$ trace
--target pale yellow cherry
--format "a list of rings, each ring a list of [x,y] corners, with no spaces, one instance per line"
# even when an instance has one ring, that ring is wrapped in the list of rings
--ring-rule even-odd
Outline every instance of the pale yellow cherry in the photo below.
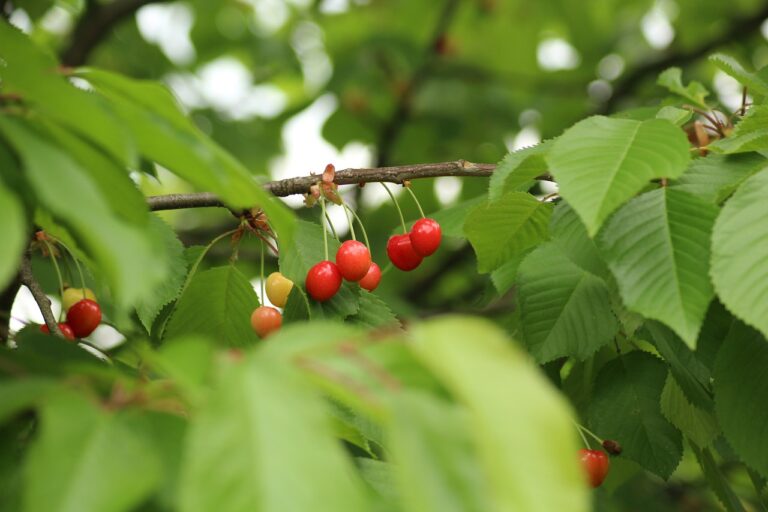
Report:
[[[90,288],[70,288],[65,289],[62,296],[62,307],[63,311],[68,311],[71,306],[83,299],[88,299],[96,301],[96,297]]]
[[[279,272],[273,272],[267,277],[266,284],[266,294],[272,304],[278,307],[285,307],[288,296],[293,286],[293,282],[285,277]]]

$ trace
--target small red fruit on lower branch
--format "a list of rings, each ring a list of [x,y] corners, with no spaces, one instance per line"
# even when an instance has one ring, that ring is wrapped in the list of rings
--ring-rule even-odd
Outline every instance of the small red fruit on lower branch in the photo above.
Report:
[[[399,270],[408,271],[415,269],[422,261],[422,256],[415,252],[412,246],[411,240],[408,234],[394,235],[389,238],[387,245],[387,253],[390,260]]]
[[[75,336],[73,332],[71,327],[66,323],[58,323],[58,327],[61,332],[66,339],[71,340],[75,340]],[[51,333],[47,325],[44,324],[40,326],[41,332],[47,334]]]
[[[279,311],[275,308],[267,306],[260,306],[253,311],[250,319],[253,330],[257,333],[260,338],[265,338],[271,333],[279,329],[282,324],[282,316]]]
[[[308,271],[305,283],[306,291],[314,300],[322,302],[330,299],[337,293],[341,286],[342,282],[342,276],[336,264],[330,261],[325,260],[315,265]]]
[[[360,287],[368,291],[372,291],[377,288],[380,282],[381,278],[381,270],[379,266],[375,263],[371,263],[370,267],[366,275],[359,282]]]
[[[422,218],[415,223],[412,228],[410,234],[410,238],[414,251],[423,257],[429,256],[438,250],[441,242],[441,229],[439,223],[433,219],[429,218]]]
[[[367,274],[372,262],[370,253],[368,249],[363,243],[353,240],[348,240],[342,243],[336,254],[336,264],[343,278],[349,281],[359,281]]]
[[[76,337],[81,338],[85,337],[91,334],[101,322],[102,314],[98,303],[89,299],[83,299],[74,304],[67,312],[67,323],[71,327],[73,332]]]
[[[579,454],[582,466],[591,486],[595,488],[601,485],[608,473],[610,462],[606,453],[599,450],[580,449]]]

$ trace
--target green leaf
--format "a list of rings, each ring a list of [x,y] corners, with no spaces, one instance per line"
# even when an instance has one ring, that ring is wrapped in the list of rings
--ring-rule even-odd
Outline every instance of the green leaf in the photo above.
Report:
[[[683,131],[666,120],[655,119],[642,121],[594,116],[577,123],[556,140],[547,159],[551,170],[558,182],[561,194],[581,217],[590,236],[594,236],[611,213],[644,188],[650,180],[658,178],[675,178],[682,174],[689,161],[689,144]]]
[[[758,105],[750,107],[746,115],[735,127],[732,133],[727,137],[708,144],[708,148],[714,152],[729,154],[768,150],[768,105]]]
[[[0,239],[2,243],[0,247],[0,289],[4,289],[7,284],[15,275],[18,270],[21,257],[27,243],[27,220],[22,204],[16,196],[0,182],[0,212],[2,212],[2,221],[0,225]]]
[[[562,251],[565,255],[581,268],[599,277],[607,278],[611,275],[600,253],[594,240],[590,238],[584,225],[579,217],[570,205],[566,202],[561,202],[555,208],[551,220],[549,229],[552,240]]]
[[[163,308],[178,297],[187,275],[187,263],[184,254],[184,248],[172,228],[156,215],[152,215],[149,227],[155,234],[154,239],[163,241],[165,249],[160,255],[166,258],[166,265],[169,270],[168,276],[155,289],[154,293],[140,302],[136,308],[139,318],[146,330],[150,332],[155,319]]]
[[[128,426],[120,415],[108,413],[86,398],[69,392],[52,395],[41,409],[42,428],[27,457],[25,469],[24,511],[31,512],[121,512],[138,506],[157,486],[161,477],[161,466],[155,454],[139,433]]]
[[[284,323],[309,320],[310,318],[310,306],[304,290],[297,286],[293,286],[288,296],[283,312],[283,319]]]
[[[486,480],[478,464],[471,434],[472,430],[469,415],[461,408],[426,394],[407,392],[398,395],[394,402],[392,416],[388,426],[388,439],[392,453],[393,466],[404,510],[414,512],[436,511],[445,512],[483,512],[495,509],[488,502],[488,492]]]
[[[540,246],[525,258],[518,269],[518,295],[524,340],[530,351],[539,363],[544,363],[560,357],[574,357],[580,360],[586,359],[602,346],[611,341],[619,327],[612,312],[608,288],[601,279],[583,270],[566,257],[554,243],[547,243]]]
[[[661,412],[668,420],[688,438],[700,447],[708,447],[720,434],[720,429],[714,416],[711,412],[698,408],[690,403],[680,387],[671,375],[667,379],[661,397]]]
[[[489,197],[490,201],[498,200],[507,193],[515,191],[526,192],[535,182],[535,178],[547,173],[548,169],[544,158],[551,146],[550,140],[546,142],[507,154],[494,171],[489,182]]]
[[[745,69],[737,60],[730,56],[720,53],[716,53],[709,57],[710,61],[721,70],[735,79],[748,89],[749,93],[755,96],[759,99],[768,95],[768,83],[758,75]]]
[[[341,287],[334,297],[327,301],[322,302],[318,302],[308,298],[310,318],[314,320],[322,319],[333,320],[342,320],[359,313],[362,305],[362,296],[364,292],[357,283],[343,282]],[[367,318],[372,321],[371,317]]]
[[[757,153],[742,153],[744,154],[725,155],[711,154],[704,158],[695,159],[684,174],[670,184],[670,188],[687,192],[713,203],[719,204],[728,198],[741,184],[745,180],[755,173],[768,165],[768,159]]]
[[[323,244],[323,235],[322,226],[318,224],[301,220],[297,220],[294,235],[291,245],[280,244],[279,263],[281,273],[297,285],[303,287],[308,272],[310,268],[321,261],[325,260]],[[329,232],[327,237],[329,258],[333,261],[340,244]]]
[[[39,136],[20,120],[2,116],[0,120],[0,130],[11,143],[18,153],[24,167],[24,175],[43,207],[65,224],[95,259],[106,276],[118,305],[125,306],[147,295],[167,275],[163,258],[158,258],[158,249],[152,245],[154,240],[146,235],[140,228],[119,218],[86,172],[68,155],[55,146]]]
[[[709,108],[706,102],[706,98],[710,92],[700,83],[696,81],[692,81],[685,87],[682,82],[682,72],[680,68],[676,67],[672,67],[661,73],[658,78],[657,84],[678,95],[697,106],[705,109]]]
[[[537,244],[545,239],[552,208],[550,204],[541,202],[524,192],[510,192],[497,201],[482,204],[470,213],[464,227],[466,236],[472,245],[477,255],[479,272],[488,273],[498,268],[515,255]]]
[[[768,293],[768,268],[764,263],[764,256],[768,251],[768,203],[764,199],[768,193],[768,169],[765,169],[745,181],[723,208],[715,224],[712,236],[712,255],[711,274],[715,289],[724,305],[737,317],[764,333],[768,333],[768,301],[764,300]]]
[[[368,458],[357,458],[356,461],[361,476],[374,492],[376,496],[375,506],[374,510],[385,512],[398,512],[402,510],[400,506],[401,501],[397,487],[394,481],[392,464]]]
[[[379,297],[372,292],[361,291],[359,295],[359,311],[355,314],[347,318],[348,322],[364,326],[369,328],[390,327],[400,327],[400,322],[386,303]]]
[[[646,469],[666,479],[671,475],[681,459],[683,451],[681,433],[661,414],[660,403],[661,395],[668,373],[662,361],[647,353],[635,351],[617,358],[605,365],[598,375],[592,402],[588,412],[591,426],[597,435],[605,439],[614,439],[620,442],[623,448],[622,456],[637,462]]]
[[[656,115],[656,118],[661,119],[665,119],[678,126],[682,126],[692,118],[693,114],[692,110],[678,108],[670,106],[665,106],[660,109]]]
[[[50,392],[55,391],[58,387],[58,383],[52,379],[32,377],[32,378],[17,379],[0,381],[0,424],[3,424],[15,415],[24,410],[36,407]]]
[[[629,309],[650,318],[659,320],[670,326],[689,346],[693,347],[709,303],[715,294],[708,278],[710,235],[718,210],[715,206],[685,192],[663,188],[646,193],[632,200],[619,210],[606,225],[598,240],[602,253],[618,283],[622,299]]]
[[[468,409],[473,438],[481,461],[493,510],[524,510],[528,512],[548,512],[559,510],[581,512],[589,509],[589,499],[581,470],[574,455],[578,448],[568,406],[543,377],[499,330],[486,321],[468,317],[453,316],[422,323],[412,329],[413,349],[421,361],[434,372]]]
[[[239,362],[223,361],[212,393],[192,421],[186,452],[187,456],[179,487],[179,510],[186,512],[202,511],[239,512],[245,510],[315,512],[364,511],[368,509],[362,483],[354,473],[351,462],[346,458],[340,443],[332,437],[332,428],[323,403],[290,368],[269,358],[251,355]]]
[[[746,510],[738,497],[735,493],[725,475],[723,475],[720,465],[716,462],[709,448],[701,449],[693,444],[691,448],[696,458],[709,485],[727,512],[746,512]]]
[[[522,261],[530,254],[530,250],[526,250],[513,256],[490,274],[491,281],[498,294],[502,295],[509,291],[515,284],[519,267]]]
[[[768,439],[765,434],[765,427],[768,422],[768,409],[756,404],[765,404],[768,400],[768,375],[765,370],[768,365],[768,342],[759,332],[740,323],[731,330],[717,357],[714,374],[715,410],[726,439],[735,452],[745,463],[757,470],[764,476],[768,476]]]
[[[468,216],[475,208],[486,200],[485,195],[466,200],[447,208],[439,210],[429,215],[432,218],[440,224],[441,230],[443,237],[464,238],[464,225]]]
[[[165,337],[170,338],[187,334],[205,335],[228,346],[246,346],[257,342],[258,338],[250,324],[250,317],[255,308],[259,307],[259,300],[252,286],[245,276],[232,265],[207,270],[196,274],[178,301],[165,332]]]

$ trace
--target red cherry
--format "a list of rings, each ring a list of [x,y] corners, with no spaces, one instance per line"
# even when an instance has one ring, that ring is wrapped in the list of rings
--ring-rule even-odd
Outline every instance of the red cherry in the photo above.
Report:
[[[252,314],[250,319],[253,330],[257,333],[260,338],[265,338],[271,333],[279,329],[282,324],[282,314],[275,308],[267,306],[260,306],[255,309]]]
[[[341,286],[342,280],[342,276],[336,264],[327,260],[325,260],[313,266],[308,272],[305,282],[305,287],[308,293],[314,300],[322,302],[330,299],[337,293]]]
[[[336,264],[343,278],[349,281],[358,281],[365,277],[372,263],[371,255],[367,247],[363,243],[353,240],[348,240],[342,243],[336,254]]]
[[[581,463],[588,478],[590,485],[594,488],[600,486],[608,474],[610,462],[606,453],[599,450],[580,449],[579,452]]]
[[[371,291],[377,288],[380,282],[382,276],[380,267],[377,264],[372,262],[368,271],[366,274],[359,282],[360,287],[366,290]]]
[[[98,326],[101,321],[102,315],[100,308],[97,302],[89,299],[84,299],[79,301],[69,308],[67,315],[67,322],[71,327],[73,332],[78,338],[82,338],[91,334]]]
[[[66,339],[71,340],[75,340],[75,336],[73,331],[71,327],[66,323],[57,323],[59,329]],[[47,325],[44,324],[40,326],[41,332],[47,334],[51,333]]]
[[[387,245],[387,253],[389,258],[394,265],[401,270],[408,271],[415,269],[422,261],[422,256],[415,252],[412,246],[411,240],[408,234],[394,235],[389,238]]]
[[[410,238],[413,250],[423,257],[429,256],[435,252],[439,247],[441,242],[441,229],[439,223],[433,219],[429,218],[422,218],[415,223],[412,228],[410,234]]]

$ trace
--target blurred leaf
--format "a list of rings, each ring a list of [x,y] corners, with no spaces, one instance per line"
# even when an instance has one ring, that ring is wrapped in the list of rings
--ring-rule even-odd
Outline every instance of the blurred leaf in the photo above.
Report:
[[[682,126],[692,118],[693,112],[686,109],[682,109],[670,106],[665,106],[660,109],[656,115],[657,119],[665,119],[678,126]]]
[[[0,381],[0,424],[5,423],[16,414],[26,409],[34,408],[51,392],[58,388],[56,381],[43,378],[29,378],[14,380],[4,380]]]
[[[713,414],[691,404],[688,400],[680,387],[673,378],[669,376],[662,392],[661,399],[661,410],[663,415],[688,438],[700,447],[708,447],[720,434],[720,429]]]
[[[702,449],[692,444],[691,448],[695,455],[706,479],[716,496],[727,512],[746,512],[746,510],[723,473],[719,465],[715,460],[710,449],[706,448]]]
[[[744,154],[725,155],[711,154],[704,158],[695,159],[683,175],[671,183],[669,188],[687,192],[713,203],[723,203],[747,178],[768,165],[768,159],[757,153],[742,153]]]
[[[392,464],[367,458],[358,458],[356,460],[362,479],[376,492],[376,500],[374,504],[374,510],[378,510],[390,512],[401,512],[399,492],[394,481]]]
[[[373,293],[361,290],[359,300],[359,311],[355,314],[346,319],[347,321],[356,324],[370,328],[393,327],[399,327],[400,323],[385,301]]]
[[[728,137],[717,140],[711,143],[707,146],[712,152],[729,154],[768,150],[768,105],[757,105],[749,108],[747,113],[735,127],[733,131]]]
[[[682,82],[682,72],[680,68],[676,67],[672,67],[661,73],[658,78],[657,83],[671,92],[680,96],[690,102],[694,105],[704,109],[709,108],[706,102],[706,98],[710,92],[700,83],[696,81],[692,81],[685,87]],[[681,124],[674,121],[667,114],[659,117],[665,118],[677,124]],[[676,114],[673,118],[679,118]],[[688,114],[690,118],[690,111]]]
[[[582,219],[590,236],[594,236],[609,215],[637,193],[651,180],[657,178],[675,178],[683,173],[689,160],[689,144],[683,131],[666,120],[655,119],[646,121],[638,121],[594,116],[577,123],[556,140],[547,158],[551,171],[557,180],[561,194]]]
[[[468,217],[464,227],[466,236],[474,248],[478,261],[478,270],[483,273],[488,273],[498,268],[516,254],[539,243],[546,238],[548,224],[552,209],[551,205],[539,201],[527,193],[519,192],[510,192],[497,201],[484,203],[475,208]]]
[[[28,241],[27,221],[23,206],[17,197],[0,182],[0,209],[3,219],[0,225],[0,238],[3,242],[0,246],[0,289],[4,289],[7,284],[15,275],[18,270],[22,254]]]
[[[258,338],[250,325],[250,316],[259,305],[259,300],[251,284],[234,265],[213,268],[196,274],[178,301],[163,337],[168,338],[186,335],[203,335],[228,346],[247,346],[257,342]]]
[[[748,71],[733,57],[721,53],[717,53],[710,56],[709,60],[721,70],[735,79],[741,84],[747,88],[750,94],[759,99],[768,95],[768,83],[760,75]]]

